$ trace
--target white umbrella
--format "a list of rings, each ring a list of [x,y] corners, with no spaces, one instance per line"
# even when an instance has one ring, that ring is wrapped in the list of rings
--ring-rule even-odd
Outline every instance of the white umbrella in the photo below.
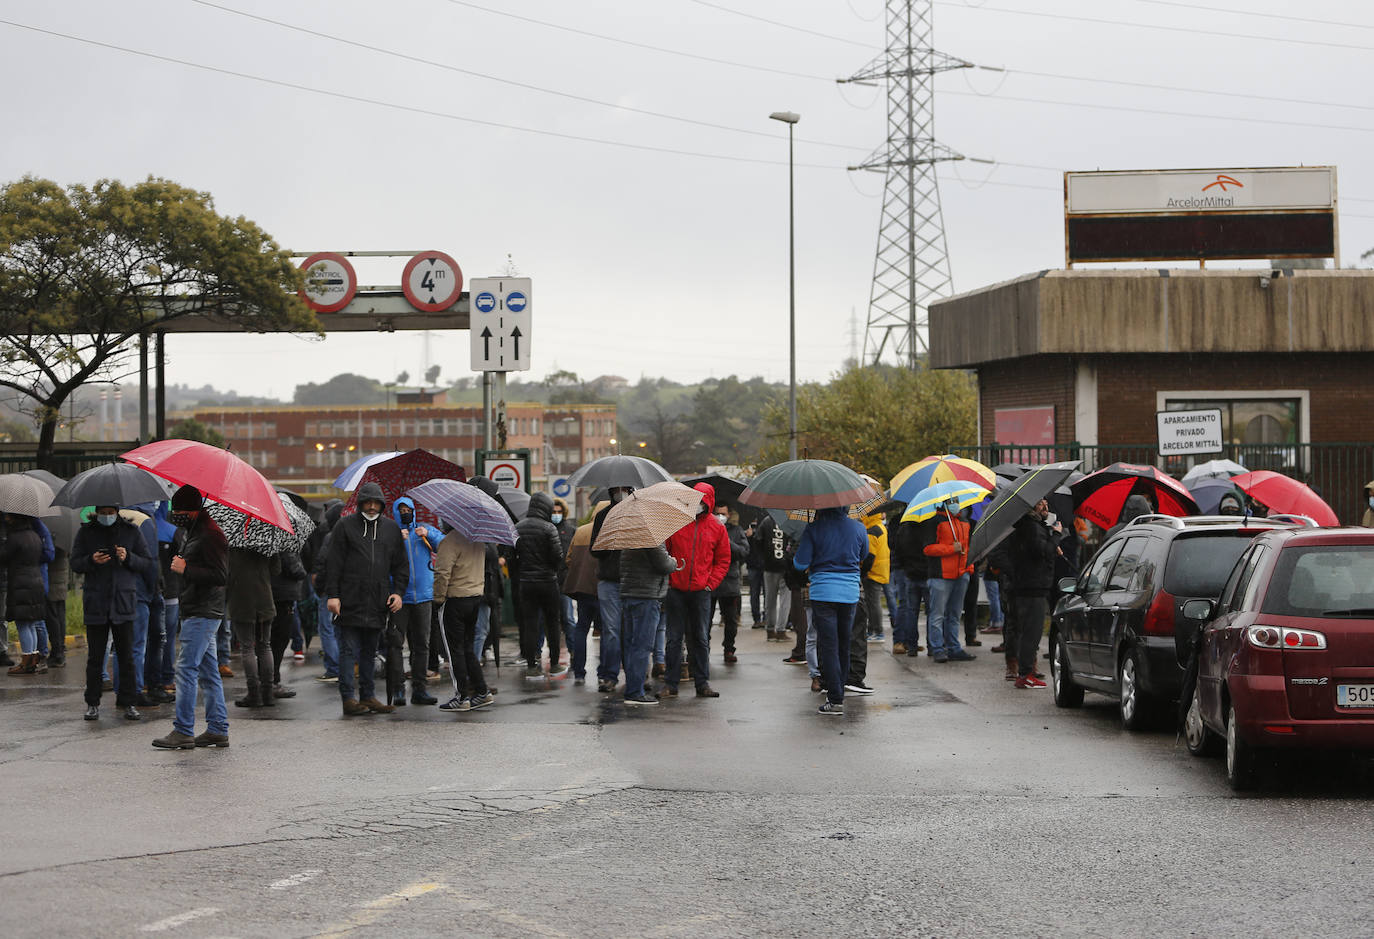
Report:
[[[1207,478],[1229,478],[1247,472],[1246,468],[1237,462],[1227,459],[1214,459],[1195,465],[1184,474],[1181,481],[1186,482],[1193,480]]]
[[[343,470],[335,480],[333,484],[335,488],[346,491],[352,491],[357,488],[365,472],[372,466],[399,456],[404,455],[404,451],[390,451],[367,455],[356,460]]]
[[[12,514],[32,517],[57,516],[61,510],[52,504],[54,493],[46,483],[39,479],[18,473],[0,475],[0,511]]]

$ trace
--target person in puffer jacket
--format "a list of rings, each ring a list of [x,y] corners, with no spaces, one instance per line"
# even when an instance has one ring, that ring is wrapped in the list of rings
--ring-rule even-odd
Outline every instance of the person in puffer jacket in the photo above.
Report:
[[[711,592],[721,584],[730,569],[732,552],[726,528],[714,515],[715,493],[713,486],[703,482],[693,486],[703,496],[696,518],[666,540],[665,548],[675,560],[676,570],[671,574],[664,606],[667,616],[667,640],[664,685],[660,698],[676,698],[681,674],[681,661],[684,639],[688,645],[690,671],[698,697],[720,697],[709,684],[709,613]]]
[[[539,678],[542,674],[540,666],[541,651],[540,634],[541,624],[549,650],[549,677],[558,678],[566,675],[568,668],[560,664],[562,623],[562,601],[559,586],[566,566],[561,537],[551,518],[554,506],[552,498],[543,493],[535,493],[526,515],[516,526],[517,535],[518,579],[520,595],[520,630],[521,652],[527,663],[527,678]]]
[[[406,704],[402,643],[408,643],[411,675],[411,703],[418,705],[434,705],[438,700],[427,691],[427,670],[432,619],[434,573],[433,558],[445,536],[438,530],[418,523],[413,500],[404,496],[394,501],[393,516],[400,530],[409,567],[410,577],[403,596],[401,610],[392,618],[392,627],[387,634],[387,688],[391,705],[402,706]]]

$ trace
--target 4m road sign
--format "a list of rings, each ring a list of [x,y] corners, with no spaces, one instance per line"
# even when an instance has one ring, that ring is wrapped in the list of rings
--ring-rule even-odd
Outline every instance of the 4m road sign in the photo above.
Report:
[[[463,284],[463,275],[456,261],[445,253],[438,251],[425,251],[412,257],[405,267],[402,276],[402,289],[407,300],[417,309],[428,312],[443,312],[458,302]]]
[[[471,368],[476,371],[499,371],[528,370],[530,366],[532,296],[530,278],[476,278],[470,282],[471,310],[470,338],[471,342]]]

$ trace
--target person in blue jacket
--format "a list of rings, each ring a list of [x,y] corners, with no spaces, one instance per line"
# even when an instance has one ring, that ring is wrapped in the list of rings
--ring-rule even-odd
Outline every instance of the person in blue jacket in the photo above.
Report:
[[[815,520],[804,529],[793,563],[795,569],[808,571],[813,625],[816,633],[817,655],[827,699],[818,709],[820,714],[843,715],[844,684],[849,668],[850,634],[860,593],[861,568],[870,551],[867,531],[859,521],[849,518],[844,508],[825,508],[817,511]]]
[[[402,706],[406,705],[402,643],[408,643],[411,681],[411,704],[434,705],[438,699],[427,692],[427,674],[434,576],[433,557],[444,537],[439,530],[417,523],[414,501],[404,496],[394,501],[393,517],[400,528],[410,569],[410,578],[403,596],[401,610],[393,616],[386,640],[387,656],[386,684],[391,705]]]

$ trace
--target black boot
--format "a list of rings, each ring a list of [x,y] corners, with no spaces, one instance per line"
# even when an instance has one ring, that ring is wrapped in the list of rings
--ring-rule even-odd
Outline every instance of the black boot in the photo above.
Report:
[[[235,705],[239,707],[248,708],[260,708],[263,706],[259,687],[254,685],[248,687],[246,695],[235,700]]]

